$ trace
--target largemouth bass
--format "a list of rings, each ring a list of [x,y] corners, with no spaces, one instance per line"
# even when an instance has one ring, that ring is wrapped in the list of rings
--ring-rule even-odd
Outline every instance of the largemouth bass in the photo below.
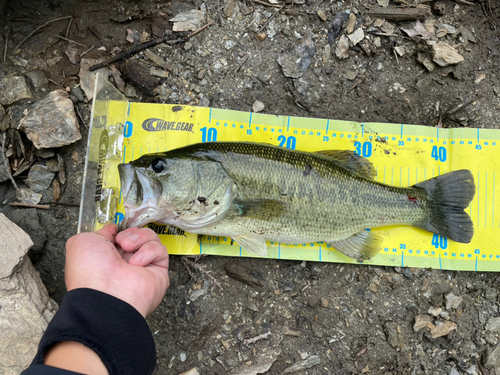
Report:
[[[312,153],[287,149],[270,145],[234,142],[196,144],[166,152],[145,155],[136,160],[118,167],[126,214],[121,224],[122,229],[154,222],[171,225],[192,233],[230,237],[245,250],[263,256],[267,254],[266,241],[297,244],[323,241],[344,254],[357,260],[369,259],[380,251],[383,236],[364,229],[393,225],[411,225],[462,243],[469,243],[473,235],[473,224],[465,209],[476,194],[474,180],[470,170],[457,170],[406,188],[387,185],[374,180],[375,170],[368,160],[348,150],[324,151]]]

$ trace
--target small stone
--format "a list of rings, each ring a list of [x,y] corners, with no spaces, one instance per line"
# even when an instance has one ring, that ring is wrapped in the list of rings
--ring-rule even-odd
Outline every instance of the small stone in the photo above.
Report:
[[[38,149],[45,148],[59,147],[73,143],[81,139],[80,131],[73,104],[67,92],[63,90],[55,90],[34,103],[31,110],[20,125],[20,129],[22,130]]]
[[[317,365],[321,364],[321,359],[319,355],[313,355],[308,358],[297,363],[290,367],[287,368],[282,372],[287,373],[292,373],[300,371],[311,368]]]
[[[433,61],[439,65],[443,67],[449,65],[457,64],[463,61],[464,59],[454,48],[443,42],[432,45],[433,51]]]
[[[47,65],[51,67],[55,65],[63,59],[63,57],[59,55],[56,55],[52,57],[47,59],[46,61]]]
[[[485,299],[490,300],[496,299],[496,298],[498,294],[496,290],[492,288],[487,288],[485,292]]]
[[[0,104],[5,105],[9,105],[18,101],[22,99],[31,99],[32,97],[31,91],[27,85],[25,77],[21,76],[14,76],[10,77],[5,77],[0,80]]]
[[[20,188],[16,190],[16,200],[22,203],[29,204],[38,204],[41,200],[43,196],[42,194],[37,193],[32,190],[28,188],[22,187],[20,187]]]
[[[450,314],[446,311],[442,311],[439,315],[444,319],[446,320],[450,318]]]
[[[457,324],[453,322],[449,321],[445,321],[445,322],[439,325],[434,326],[431,330],[432,339],[433,338],[441,337],[447,335],[452,331],[456,329],[457,329]]]
[[[5,111],[4,107],[0,104],[0,121],[2,121],[5,115]]]
[[[318,10],[317,13],[318,15],[322,21],[327,21],[327,17],[325,13],[322,9]]]
[[[322,297],[321,300],[321,307],[325,308],[328,307],[329,303],[327,298]]]
[[[351,34],[354,30],[356,23],[356,17],[354,13],[350,13],[347,26],[346,25],[346,30],[348,34]]]
[[[177,14],[174,18],[170,19],[169,21],[174,23],[172,30],[177,32],[182,31],[195,31],[201,26],[204,21],[205,17],[205,12],[202,10],[190,10],[190,11]]]
[[[491,345],[495,345],[497,344],[497,340],[496,335],[490,332],[486,332],[484,338],[487,343]]]
[[[478,84],[487,77],[486,76],[484,73],[479,75],[478,76],[474,82],[476,84]]]
[[[28,177],[25,182],[32,190],[39,193],[43,192],[49,188],[55,175],[55,173],[49,171],[48,167],[42,164],[36,164],[29,170]]]
[[[455,367],[452,367],[450,371],[449,375],[461,375],[456,369]]]
[[[204,97],[200,100],[200,106],[203,107],[209,107],[210,105],[210,100],[208,98]]]
[[[428,314],[433,315],[431,316],[437,317],[442,312],[442,308],[436,307],[430,307],[428,311]]]
[[[31,71],[26,73],[26,77],[31,84],[35,92],[44,91],[48,89],[48,86],[49,82],[45,75],[42,71],[38,70],[34,70],[36,71]]]
[[[467,28],[463,27],[461,29],[460,27],[460,32],[463,38],[473,43],[476,43],[476,39],[474,36]]]
[[[497,318],[493,318],[489,319],[486,325],[485,329],[489,331],[496,332],[500,332],[500,317],[495,317]]]
[[[79,87],[73,87],[70,92],[71,92],[72,96],[73,95],[77,98],[79,102],[83,102],[84,100],[84,94],[81,88]]]
[[[337,58],[341,59],[345,59],[349,57],[348,55],[349,45],[349,40],[345,35],[341,35],[339,39],[337,47],[335,51],[335,54]]]
[[[54,173],[58,172],[59,168],[58,167],[58,160],[55,158],[50,158],[46,163],[46,165],[49,171]]]
[[[135,88],[134,87],[130,85],[126,85],[125,90],[125,96],[128,97],[133,97],[131,98],[137,97],[137,93]]]
[[[364,33],[362,28],[360,27],[357,29],[351,34],[348,37],[352,43],[354,45],[358,44],[360,41],[364,39]]]
[[[312,32],[310,30],[306,36],[290,47],[282,54],[278,58],[278,62],[282,69],[284,75],[293,78],[299,78],[307,71],[315,54],[315,49]]]
[[[265,107],[265,106],[261,101],[257,100],[253,103],[253,104],[252,108],[255,113],[261,112]]]
[[[134,29],[127,29],[127,35],[126,40],[130,43],[137,43],[140,41],[141,37],[141,33],[138,31]]]
[[[187,371],[180,374],[178,375],[200,375],[200,373],[198,369],[198,368],[194,367],[196,368],[193,368]]]
[[[428,315],[417,315],[415,318],[415,323],[413,327],[414,331],[417,332],[427,326],[431,319]]]
[[[181,362],[185,362],[187,358],[187,356],[185,352],[181,352],[179,355],[179,357],[181,361]]]
[[[27,60],[21,58],[16,56],[10,56],[9,58],[14,64],[14,65],[22,67],[26,67],[28,63]]]
[[[455,309],[460,305],[463,300],[463,297],[454,295],[452,292],[449,293],[445,295],[446,306],[446,310]]]
[[[492,367],[496,368],[500,367],[500,344],[493,349],[489,349],[487,353],[486,357],[484,361],[484,366],[488,367]]]
[[[75,65],[79,64],[81,60],[79,48],[75,45],[73,43],[69,43],[66,49],[65,48],[65,53],[71,63]]]

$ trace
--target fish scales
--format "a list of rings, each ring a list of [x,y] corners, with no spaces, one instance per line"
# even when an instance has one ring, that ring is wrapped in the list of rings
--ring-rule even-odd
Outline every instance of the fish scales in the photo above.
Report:
[[[415,224],[425,219],[425,214],[419,205],[407,197],[417,197],[420,192],[410,188],[395,188],[357,175],[347,170],[332,158],[318,154],[303,152],[290,152],[281,148],[265,148],[252,144],[239,144],[236,148],[232,144],[216,143],[205,144],[206,151],[195,151],[193,156],[199,157],[204,154],[221,163],[224,168],[236,182],[241,200],[272,199],[284,202],[285,209],[281,212],[265,212],[262,219],[241,217],[236,210],[229,212],[227,217],[209,227],[204,229],[204,234],[229,236],[242,227],[253,233],[265,235],[275,241],[299,243],[310,242],[312,238],[319,238],[323,241],[334,241],[346,238],[363,229],[396,224]],[[304,176],[307,165],[312,170]]]

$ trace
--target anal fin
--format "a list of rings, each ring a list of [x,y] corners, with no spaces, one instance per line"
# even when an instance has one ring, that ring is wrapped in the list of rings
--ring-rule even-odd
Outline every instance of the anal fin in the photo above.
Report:
[[[268,256],[268,251],[266,241],[264,238],[256,235],[248,234],[244,234],[240,235],[233,236],[233,240],[239,244],[243,249],[253,254],[260,256]]]
[[[379,253],[383,241],[383,237],[370,231],[363,230],[346,239],[327,243],[331,246],[345,255],[358,261],[362,261],[367,260]]]

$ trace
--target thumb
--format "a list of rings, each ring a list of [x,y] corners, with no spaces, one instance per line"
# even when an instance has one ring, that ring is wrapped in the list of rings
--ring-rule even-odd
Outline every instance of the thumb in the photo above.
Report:
[[[117,234],[118,230],[118,226],[116,224],[108,223],[102,228],[95,232],[96,233],[104,237],[110,241],[111,243],[115,244],[115,238]]]

